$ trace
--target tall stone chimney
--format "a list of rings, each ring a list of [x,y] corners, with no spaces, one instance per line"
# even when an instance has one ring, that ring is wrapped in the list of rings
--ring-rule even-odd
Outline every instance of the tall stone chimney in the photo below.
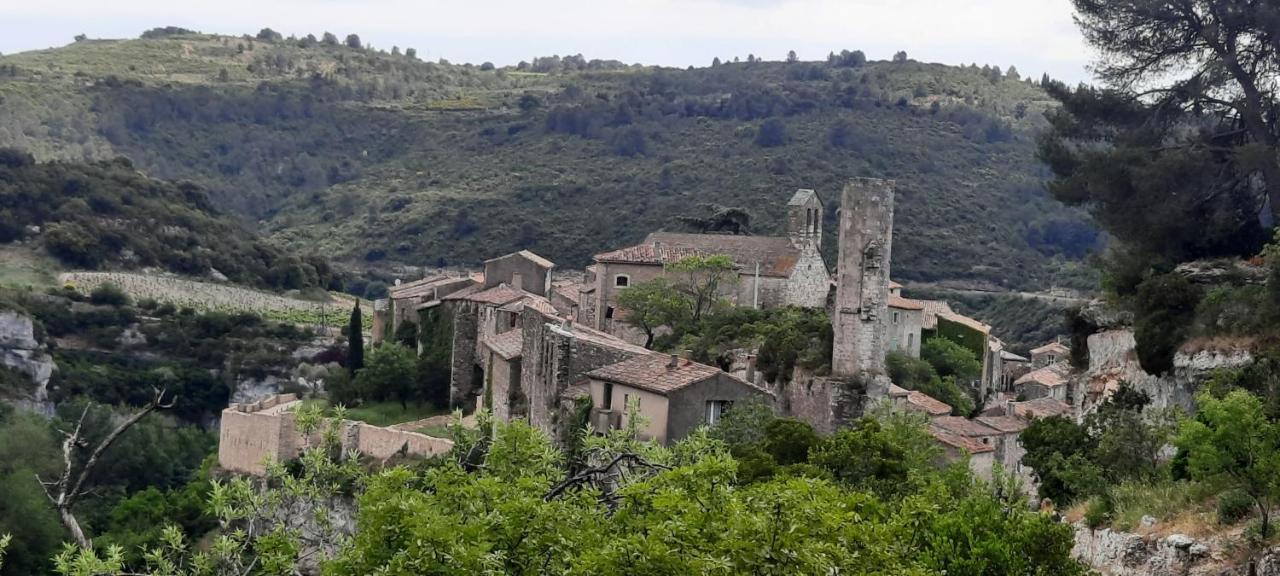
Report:
[[[884,359],[888,344],[886,325],[890,270],[895,188],[895,181],[856,177],[843,188],[839,224],[839,247],[836,300],[832,316],[834,343],[832,372],[834,376],[860,379],[868,383],[876,376],[883,373]]]

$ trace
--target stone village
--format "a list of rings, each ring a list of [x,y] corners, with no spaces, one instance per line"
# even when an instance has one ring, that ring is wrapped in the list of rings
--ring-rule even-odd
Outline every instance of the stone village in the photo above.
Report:
[[[892,181],[861,178],[847,182],[838,201],[838,259],[833,273],[821,254],[825,205],[816,190],[798,190],[787,203],[786,236],[762,236],[652,232],[639,244],[602,253],[581,273],[560,273],[553,262],[526,250],[486,260],[483,271],[467,275],[438,275],[396,285],[375,305],[372,337],[376,346],[406,323],[442,325],[451,339],[450,407],[465,413],[488,408],[498,420],[522,419],[559,440],[574,432],[583,415],[596,433],[627,426],[629,414],[642,415],[642,435],[665,444],[680,439],[700,426],[714,424],[734,403],[755,397],[772,406],[776,413],[804,420],[828,434],[880,403],[928,415],[930,431],[949,459],[967,458],[977,475],[989,478],[996,463],[1017,473],[1030,485],[1030,471],[1022,466],[1019,434],[1035,416],[1078,415],[1083,394],[1068,376],[1068,347],[1056,342],[1032,350],[1030,359],[1009,353],[987,325],[953,311],[945,301],[906,299],[890,273],[895,188]],[[724,255],[733,260],[738,281],[727,284],[719,296],[738,307],[770,308],[788,306],[825,309],[831,319],[834,341],[829,372],[797,367],[784,382],[768,381],[756,367],[756,350],[740,350],[727,370],[693,361],[685,354],[663,354],[646,348],[618,305],[618,295],[633,286],[665,275],[669,265],[690,256]],[[967,384],[983,403],[976,418],[952,415],[952,407],[923,393],[895,386],[885,374],[885,355],[893,350],[918,357],[924,341],[939,334],[967,345],[982,363],[981,378]],[[283,460],[296,456],[305,444],[293,423],[294,396],[286,395],[231,406],[223,412],[219,461],[228,470],[261,474],[268,459]],[[411,431],[346,422],[344,445],[370,457],[386,458],[398,453],[424,456],[448,452],[452,442]]]

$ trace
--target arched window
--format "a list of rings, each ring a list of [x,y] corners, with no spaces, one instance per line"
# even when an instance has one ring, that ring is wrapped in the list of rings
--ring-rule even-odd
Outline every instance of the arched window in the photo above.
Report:
[[[615,287],[629,287],[629,276],[625,275],[616,275],[615,278]]]

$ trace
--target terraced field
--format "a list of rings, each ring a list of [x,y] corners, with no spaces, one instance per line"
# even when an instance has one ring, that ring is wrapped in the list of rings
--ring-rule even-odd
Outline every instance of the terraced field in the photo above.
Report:
[[[86,294],[103,284],[115,284],[136,300],[153,299],[157,301],[170,303],[180,308],[185,307],[203,311],[252,312],[269,319],[323,327],[342,326],[347,320],[349,311],[355,302],[355,297],[331,294],[328,301],[314,301],[288,297],[263,291],[230,285],[199,281],[175,277],[123,272],[70,272],[59,275],[59,282]],[[372,326],[371,303],[363,301],[365,329]]]

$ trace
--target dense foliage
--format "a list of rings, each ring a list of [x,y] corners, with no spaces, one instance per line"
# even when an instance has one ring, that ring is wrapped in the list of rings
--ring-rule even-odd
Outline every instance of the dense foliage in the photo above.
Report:
[[[214,270],[241,284],[282,289],[298,289],[316,286],[340,288],[340,281],[325,259],[317,257],[299,258],[268,244],[216,209],[202,190],[189,183],[172,183],[149,178],[137,172],[132,163],[124,159],[87,164],[63,162],[36,163],[31,155],[7,148],[0,150],[0,244],[30,239],[40,242],[47,251],[71,267],[94,269],[109,267],[159,267],[181,274],[208,276]]]

